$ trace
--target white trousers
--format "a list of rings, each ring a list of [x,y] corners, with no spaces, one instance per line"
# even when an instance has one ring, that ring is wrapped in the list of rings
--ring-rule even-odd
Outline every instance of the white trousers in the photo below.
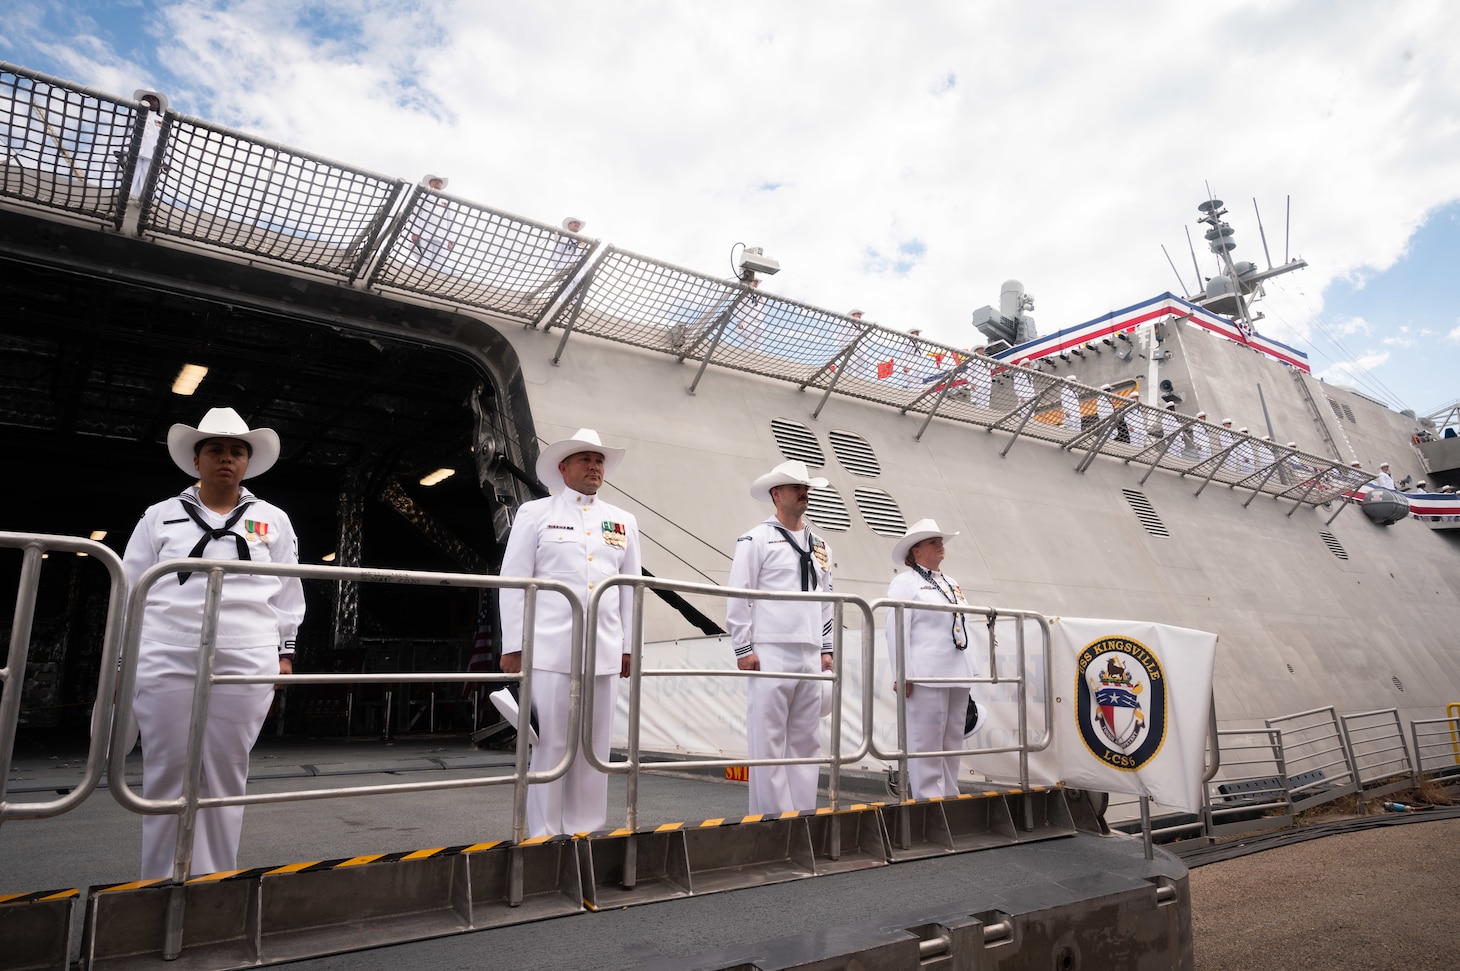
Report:
[[[965,743],[963,733],[969,693],[968,687],[914,684],[911,696],[906,699],[906,716],[909,753],[945,751],[963,748]],[[908,764],[911,798],[920,799],[958,796],[958,774],[961,762],[961,755],[936,758],[910,758]]]
[[[181,796],[186,770],[187,747],[194,683],[191,677],[173,675],[148,675],[146,662],[140,663],[134,707],[143,749],[143,796],[150,799],[169,799]],[[245,792],[250,753],[272,702],[273,686],[267,685],[217,685],[211,690],[209,714],[205,731],[199,793],[203,797],[241,795]],[[231,806],[198,811],[196,819],[190,870],[192,876],[235,869],[245,807]],[[178,815],[144,815],[141,879],[166,879],[172,877]],[[253,670],[231,670],[221,651],[218,673],[257,673]],[[143,645],[144,654],[153,646]]]
[[[821,753],[818,728],[820,717],[821,689],[818,681],[750,678],[748,688],[748,746],[750,759],[815,757]],[[749,771],[749,813],[757,814],[812,810],[817,806],[820,765],[813,764],[783,766],[752,766]],[[821,671],[820,645],[756,644],[754,649],[762,671],[813,673]]]
[[[527,801],[527,823],[530,836],[573,834],[604,829],[607,817],[608,776],[590,765],[580,748],[566,774],[553,782],[529,786]],[[532,706],[537,718],[539,743],[532,749],[531,771],[546,771],[557,765],[568,749],[568,718],[571,678],[567,673],[533,670],[532,675]],[[595,754],[605,763],[610,757],[612,724],[620,678],[617,674],[595,676],[591,684],[594,693],[593,734]]]

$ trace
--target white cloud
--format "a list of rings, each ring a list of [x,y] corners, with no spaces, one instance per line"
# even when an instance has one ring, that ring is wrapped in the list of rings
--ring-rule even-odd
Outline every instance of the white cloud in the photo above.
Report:
[[[1448,342],[1460,344],[1460,326],[1457,326],[1447,334],[1444,339]]]

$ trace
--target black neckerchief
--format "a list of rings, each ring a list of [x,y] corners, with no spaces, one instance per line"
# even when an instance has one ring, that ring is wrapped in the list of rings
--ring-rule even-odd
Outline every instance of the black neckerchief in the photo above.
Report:
[[[960,600],[952,593],[951,586],[946,589],[934,576],[932,572],[915,563],[912,567],[921,577],[933,586],[949,604],[958,604]],[[968,641],[963,613],[957,613],[953,615],[952,630],[952,638],[954,647],[960,651],[966,650]]]
[[[205,532],[186,558],[200,558],[208,543],[214,540],[232,536],[236,541],[239,560],[247,561],[251,559],[245,537],[231,531],[255,500],[244,501],[226,521],[222,528],[214,529],[206,522],[192,504],[184,500],[179,501],[188,515]],[[184,572],[179,574],[179,584],[184,584],[193,573]]]
[[[809,531],[808,532],[808,548],[803,550],[798,546],[786,529],[779,525],[773,526],[800,557],[800,574],[801,590],[804,592],[818,589],[818,581],[815,568],[813,564]]]

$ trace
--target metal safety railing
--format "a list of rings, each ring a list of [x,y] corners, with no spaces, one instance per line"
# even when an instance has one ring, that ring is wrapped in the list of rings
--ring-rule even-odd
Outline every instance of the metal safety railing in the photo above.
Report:
[[[8,819],[37,819],[60,815],[83,803],[95,789],[104,771],[113,712],[113,696],[122,618],[127,596],[127,580],[120,557],[108,547],[90,540],[67,536],[0,532],[0,548],[20,549],[23,553],[17,597],[5,667],[0,668],[0,823]],[[43,559],[47,552],[68,552],[93,558],[107,570],[111,579],[107,613],[102,640],[96,700],[92,710],[90,743],[80,781],[67,793],[54,800],[13,802],[6,797],[20,712]]]
[[[1053,712],[1048,700],[1053,695],[1049,624],[1047,618],[1035,612],[958,604],[940,604],[909,600],[878,599],[871,603],[872,610],[892,610],[895,634],[889,645],[897,688],[894,694],[897,728],[897,748],[885,749],[873,741],[872,755],[897,764],[900,792],[906,797],[911,794],[909,759],[1017,753],[1019,757],[1019,784],[1022,790],[1029,787],[1029,753],[1046,750],[1053,740]],[[907,684],[935,686],[1016,685],[1018,713],[1017,744],[1008,746],[985,746],[934,751],[909,752],[907,717]],[[910,610],[944,613],[968,619],[982,615],[987,629],[988,674],[983,676],[909,677],[907,673],[906,612]],[[1025,621],[1034,621],[1042,637],[1039,652],[1043,674],[1038,685],[1042,688],[1042,741],[1031,742],[1029,710],[1029,657],[1026,642]],[[999,676],[997,621],[1014,620],[1015,675]],[[910,838],[905,817],[901,823],[903,845]],[[975,650],[971,636],[966,650]],[[1027,811],[1032,812],[1032,805],[1026,803]],[[1026,819],[1026,824],[1032,826],[1032,819]]]
[[[526,791],[529,784],[548,782],[565,775],[577,752],[572,732],[563,758],[551,769],[529,772],[527,733],[519,732],[512,773],[447,780],[217,796],[201,796],[203,745],[212,688],[216,685],[289,683],[294,684],[518,681],[522,711],[530,711],[532,686],[531,665],[537,597],[544,592],[565,598],[572,616],[572,659],[575,669],[582,651],[583,605],[569,585],[550,580],[223,560],[171,560],[151,566],[139,576],[129,595],[111,750],[122,754],[133,745],[129,729],[148,591],[157,581],[184,571],[205,575],[207,584],[181,794],[173,799],[149,798],[136,794],[126,782],[123,758],[112,758],[108,776],[110,792],[123,807],[141,814],[172,814],[179,817],[172,880],[179,891],[168,902],[164,954],[175,956],[182,948],[184,884],[189,876],[197,812],[210,808],[512,784],[514,788],[513,835],[518,844],[526,838]],[[523,589],[525,594],[521,674],[448,672],[255,675],[214,674],[223,583],[227,575],[280,576],[355,582]],[[508,898],[520,902],[524,891],[521,865],[512,866]],[[568,714],[572,724],[580,715],[575,698]]]
[[[369,285],[396,289],[463,306],[478,308],[525,321],[538,321],[596,253],[598,241],[417,186],[379,246],[382,255],[369,276]]]
[[[1274,729],[1219,730],[1218,739],[1223,755],[1223,769],[1203,786],[1202,835],[1211,838],[1292,823],[1294,814],[1280,732]]]
[[[1427,775],[1439,775],[1460,776],[1460,713],[1456,713],[1457,706],[1451,704],[1449,716],[1442,718],[1412,720],[1411,725],[1411,739],[1414,758],[1414,770],[1417,778]]]
[[[1402,725],[1397,708],[1342,714],[1340,719],[1345,741],[1352,758],[1360,788],[1366,796],[1375,796],[1410,788],[1415,782],[1414,766],[1407,748]]]
[[[563,333],[552,360],[557,363],[574,332],[624,343],[699,364],[687,390],[694,392],[710,363],[821,391],[818,415],[832,393],[890,406],[922,419],[918,438],[935,417],[1012,435],[1004,451],[1025,436],[1083,452],[1081,471],[1099,454],[1200,479],[1198,494],[1213,481],[1309,506],[1326,503],[1364,485],[1369,476],[1328,459],[1265,442],[1046,373],[1038,360],[1024,368],[903,332],[642,256],[527,219],[386,177],[169,111],[149,160],[140,153],[154,119],[136,104],[0,62],[0,196],[121,226],[129,212],[137,214],[137,231],[321,273],[336,280],[405,293],[452,306],[479,309]],[[142,160],[149,164],[139,197],[131,197],[132,176]]]
[[[0,61],[0,196],[100,220],[120,228],[126,208],[144,118],[137,103]]]
[[[860,700],[862,740],[853,751],[842,751],[842,690],[847,666],[844,652],[843,619],[847,607],[856,608],[864,620],[861,654],[863,672],[871,669],[873,612],[865,600],[855,595],[831,592],[788,592],[744,589],[660,578],[617,575],[600,583],[589,599],[583,678],[589,679],[588,669],[597,647],[597,618],[603,596],[624,586],[632,587],[634,601],[628,707],[629,712],[626,754],[624,761],[601,760],[594,751],[592,691],[586,691],[582,723],[585,758],[602,772],[627,776],[626,828],[632,831],[638,826],[639,776],[646,766],[657,767],[642,760],[640,749],[641,686],[645,677],[773,679],[829,682],[832,690],[831,751],[820,756],[793,758],[738,758],[679,761],[656,766],[676,770],[749,766],[827,765],[829,774],[828,801],[833,812],[840,808],[840,768],[864,757],[870,749],[872,728],[872,683],[864,676]],[[828,672],[795,673],[730,669],[644,669],[643,664],[643,602],[645,590],[660,590],[730,599],[827,603],[832,604],[832,670]]]
[[[169,111],[142,202],[139,231],[216,246],[353,280],[372,250],[405,183]]]
[[[1279,729],[1287,772],[1290,779],[1304,780],[1290,790],[1295,813],[1360,791],[1359,776],[1336,710],[1332,705],[1264,720],[1266,727]]]

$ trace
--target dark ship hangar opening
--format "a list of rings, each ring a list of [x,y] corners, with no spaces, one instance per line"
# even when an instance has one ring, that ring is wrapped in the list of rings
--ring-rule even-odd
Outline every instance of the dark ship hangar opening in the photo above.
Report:
[[[300,562],[448,572],[495,570],[511,507],[532,494],[503,442],[530,425],[523,401],[505,402],[490,368],[461,350],[398,334],[448,330],[451,315],[174,251],[140,256],[172,263],[165,276],[91,269],[28,256],[7,245],[0,257],[0,416],[4,445],[0,530],[86,536],[105,530],[104,544],[121,553],[144,508],[182,491],[189,483],[167,457],[165,435],[175,421],[194,425],[211,406],[235,407],[250,425],[276,428],[283,446],[279,464],[247,486],[288,511],[298,533]],[[308,611],[299,642],[301,669],[349,671],[463,671],[479,621],[479,595],[474,589],[305,581]],[[108,591],[107,572],[93,559],[52,552],[43,564],[20,721],[31,729],[84,728],[96,687]],[[382,689],[359,685],[348,700],[355,732],[471,728],[460,684],[441,684],[430,706],[431,686],[398,686],[388,726]],[[290,692],[287,731],[344,733],[345,686],[313,685]],[[366,330],[323,321],[306,307],[343,297],[392,326]],[[0,549],[0,597],[15,604],[21,553]],[[174,380],[188,363],[208,368],[192,395],[173,393]],[[265,292],[270,287],[299,301],[300,313],[291,315]],[[430,486],[420,481],[441,468],[455,473]]]

